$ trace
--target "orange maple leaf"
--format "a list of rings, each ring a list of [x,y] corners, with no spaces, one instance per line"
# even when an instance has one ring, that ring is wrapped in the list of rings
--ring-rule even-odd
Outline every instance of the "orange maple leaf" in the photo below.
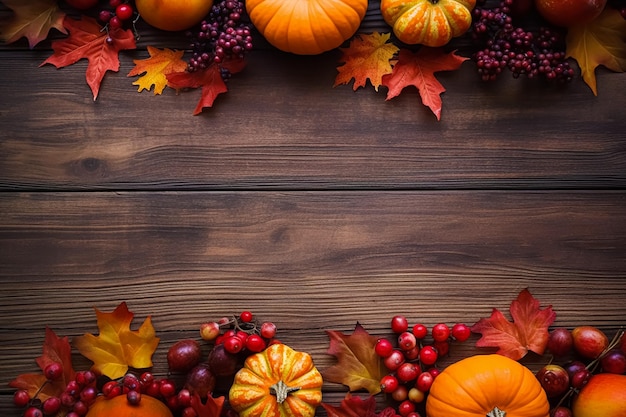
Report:
[[[393,417],[397,415],[392,407],[385,407],[380,413],[376,413],[377,404],[375,397],[371,395],[364,399],[358,396],[355,396],[348,392],[338,407],[326,403],[322,403],[322,406],[329,417]]]
[[[592,91],[597,97],[597,86],[595,70],[600,64],[615,72],[626,72],[626,21],[617,9],[608,6],[599,17],[587,24],[569,28],[566,39],[566,55],[576,60],[580,68],[583,79]]]
[[[393,44],[388,42],[390,38],[390,33],[382,34],[376,32],[366,35],[358,35],[351,41],[349,47],[345,48],[340,48],[342,52],[341,62],[345,63],[337,68],[339,73],[337,76],[333,87],[343,84],[347,84],[354,78],[353,90],[357,90],[360,87],[365,87],[368,78],[376,91],[382,83],[382,77],[392,72],[392,58],[397,53],[399,48]]]
[[[73,380],[75,376],[75,372],[72,365],[71,354],[71,347],[67,337],[60,338],[50,329],[46,326],[42,355],[35,360],[42,371],[51,363],[57,363],[61,364],[63,371],[62,377],[57,380],[46,382],[47,378],[42,374],[24,374],[20,375],[8,384],[14,388],[27,390],[32,398],[38,392],[38,398],[43,401],[50,397],[57,397],[64,391],[69,381]]]
[[[194,111],[194,115],[200,114],[205,107],[212,107],[215,100],[219,94],[229,91],[223,79],[221,73],[222,69],[228,70],[232,74],[242,71],[245,66],[245,61],[242,59],[225,60],[222,64],[213,64],[203,70],[191,72],[185,71],[166,74],[167,81],[169,86],[178,90],[188,88],[202,88],[201,97]]]
[[[12,43],[23,37],[27,38],[31,49],[40,42],[47,38],[50,30],[54,28],[65,34],[68,33],[62,23],[66,14],[59,9],[57,0],[32,0],[28,1],[20,0],[1,0],[4,4],[16,13],[9,21],[3,23],[0,27],[0,37],[7,43]]]
[[[204,404],[203,403],[198,393],[194,393],[191,398],[191,402],[190,406],[195,410],[197,417],[220,417],[221,415],[225,400],[224,396],[215,397],[208,395]]]
[[[167,80],[166,75],[175,72],[182,72],[187,68],[187,64],[182,58],[185,51],[179,51],[168,49],[159,49],[148,45],[147,48],[150,58],[139,60],[134,60],[135,67],[129,72],[128,77],[145,74],[132,84],[138,86],[138,91],[149,90],[154,86],[154,94],[157,95],[162,93],[167,84]]]
[[[336,331],[326,331],[331,341],[327,353],[334,356],[338,359],[337,364],[326,369],[323,373],[324,379],[330,382],[340,383],[349,387],[351,391],[365,389],[373,395],[381,391],[380,380],[385,373],[384,366],[379,356],[375,354],[374,347],[378,338],[369,334],[358,322],[352,335],[346,335]]]
[[[119,59],[118,54],[120,50],[136,49],[135,39],[131,30],[125,30],[117,28],[110,28],[107,34],[97,20],[83,15],[79,21],[68,17],[64,19],[64,26],[70,31],[70,37],[51,43],[55,53],[40,65],[51,64],[59,68],[71,65],[84,58],[88,60],[88,64],[86,72],[86,80],[92,91],[94,101],[97,98],[101,83],[107,71],[119,71]],[[111,38],[113,42],[107,43],[107,37]]]
[[[549,336],[548,328],[556,318],[556,313],[549,306],[542,310],[539,301],[532,296],[528,289],[523,289],[515,300],[511,302],[510,311],[513,322],[509,322],[500,311],[494,308],[490,317],[481,319],[471,327],[472,332],[481,333],[482,337],[476,342],[476,347],[498,347],[497,353],[515,360],[519,360],[526,355],[529,350],[541,355],[545,351]]]
[[[148,368],[152,366],[152,356],[160,340],[155,336],[155,332],[149,315],[137,331],[131,331],[130,327],[134,314],[128,310],[126,303],[122,302],[112,313],[105,313],[96,309],[97,323],[100,332],[98,336],[87,334],[74,338],[73,343],[81,354],[94,362],[93,368],[100,373],[112,379],[116,379],[124,375],[130,367],[138,369]]]
[[[415,54],[407,49],[401,49],[398,56],[398,62],[394,65],[392,73],[383,77],[383,85],[389,88],[386,99],[389,100],[399,95],[405,87],[412,85],[418,89],[423,104],[429,107],[440,121],[442,105],[441,94],[446,91],[442,84],[434,76],[435,72],[457,70],[467,58],[456,55],[454,51],[447,53],[441,48],[421,47]]]

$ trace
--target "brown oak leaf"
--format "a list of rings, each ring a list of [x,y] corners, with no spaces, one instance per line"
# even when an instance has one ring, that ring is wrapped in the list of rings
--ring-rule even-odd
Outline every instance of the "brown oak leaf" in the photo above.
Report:
[[[27,38],[30,48],[33,49],[38,43],[47,38],[50,30],[55,29],[65,34],[68,33],[63,25],[65,14],[59,9],[57,0],[1,0],[5,5],[14,11],[14,16],[10,19],[0,25],[0,38],[7,43],[12,43],[23,37]]]
[[[583,79],[591,89],[594,95],[597,95],[597,82],[595,72],[596,68],[601,65],[615,72],[626,72],[626,21],[617,9],[608,6],[599,17],[587,24],[569,28],[566,39],[566,55],[576,60],[580,68]]]
[[[344,84],[348,84],[354,78],[353,90],[357,90],[360,86],[365,88],[368,78],[376,91],[382,83],[383,75],[391,73],[392,69],[392,58],[397,52],[399,48],[393,44],[388,42],[390,38],[390,33],[382,34],[375,32],[373,34],[356,35],[347,48],[341,48],[342,54],[341,60],[344,64],[337,68],[339,73],[337,76],[333,87]]]
[[[136,49],[135,37],[132,31],[118,28],[110,28],[107,33],[96,19],[83,15],[79,21],[68,17],[64,18],[64,26],[70,31],[70,36],[52,43],[54,54],[40,65],[51,64],[59,68],[71,65],[82,59],[88,59],[86,74],[86,80],[93,94],[93,100],[97,98],[101,83],[107,71],[119,72],[119,50]],[[107,37],[111,38],[112,42],[107,42]]]
[[[201,97],[194,111],[194,115],[200,114],[204,108],[213,106],[215,100],[219,94],[226,93],[228,89],[222,77],[221,70],[226,70],[233,74],[240,72],[245,66],[245,61],[242,59],[228,60],[220,64],[213,64],[203,70],[191,72],[185,71],[177,72],[173,72],[166,75],[168,84],[172,88],[179,90],[189,88],[195,89],[201,87]]]
[[[456,55],[454,51],[447,53],[441,48],[422,47],[415,53],[407,49],[401,49],[398,56],[398,62],[394,65],[392,73],[383,77],[383,85],[389,88],[386,99],[389,100],[399,95],[405,87],[413,85],[418,89],[423,104],[429,107],[440,121],[442,106],[441,94],[446,91],[442,84],[437,80],[434,74],[440,71],[457,70],[467,58]]]
[[[138,86],[138,91],[149,90],[154,86],[154,94],[157,95],[162,93],[167,84],[167,79],[166,75],[175,72],[182,72],[187,68],[187,64],[182,58],[185,51],[177,51],[166,48],[160,49],[151,46],[147,46],[147,48],[150,58],[139,60],[134,60],[135,67],[129,72],[128,77],[144,74],[136,81],[132,84]]]
[[[63,371],[62,377],[54,381],[46,382],[47,378],[42,373],[38,374],[33,373],[20,375],[8,384],[14,388],[27,390],[32,399],[40,388],[38,398],[43,401],[50,397],[55,397],[60,395],[65,389],[69,381],[73,380],[75,376],[75,372],[72,365],[71,354],[71,347],[67,337],[60,338],[50,329],[46,326],[42,355],[35,360],[42,371],[51,363],[57,363],[61,364]]]
[[[481,319],[471,327],[472,332],[479,333],[483,336],[476,342],[476,347],[493,347],[498,348],[497,353],[515,360],[519,360],[526,355],[529,350],[541,355],[545,351],[549,336],[548,327],[556,320],[556,315],[551,306],[541,309],[539,301],[534,298],[527,288],[519,293],[517,299],[512,301],[510,307],[510,312],[513,322],[508,321],[498,309],[494,308],[490,317]]]
[[[375,397],[371,395],[364,399],[358,396],[354,396],[348,392],[342,401],[339,407],[324,403],[321,404],[329,417],[399,417],[392,407],[385,407],[380,413],[376,413],[376,401]]]
[[[225,400],[225,396],[213,397],[210,395],[207,396],[205,403],[203,403],[200,397],[197,393],[194,393],[191,398],[191,407],[195,410],[197,417],[220,417],[222,412],[223,407]]]
[[[352,391],[364,389],[373,395],[380,392],[380,380],[386,372],[379,356],[375,354],[374,347],[378,338],[369,334],[358,322],[354,331],[350,336],[337,331],[327,331],[330,340],[330,344],[327,353],[336,357],[339,362],[328,368],[322,373],[325,380],[346,385]]]
[[[107,376],[112,379],[116,379],[124,375],[130,366],[137,369],[144,369],[152,366],[152,356],[160,340],[155,335],[155,331],[152,325],[150,316],[147,317],[138,330],[131,332],[130,327],[134,314],[128,310],[126,303],[122,302],[112,313],[105,313],[95,309],[97,317],[97,324],[100,332],[98,336],[87,334],[74,338],[73,343],[82,355],[94,362],[93,368],[99,373]]]

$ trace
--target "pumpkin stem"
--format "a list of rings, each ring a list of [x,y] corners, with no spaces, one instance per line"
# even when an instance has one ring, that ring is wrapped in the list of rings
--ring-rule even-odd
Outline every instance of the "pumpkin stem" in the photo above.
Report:
[[[504,417],[506,416],[506,412],[502,410],[497,407],[494,407],[490,412],[486,414],[486,417]]]
[[[270,387],[270,394],[275,395],[278,403],[281,404],[285,401],[290,392],[292,392],[302,389],[299,387],[290,387],[281,380],[271,386]]]

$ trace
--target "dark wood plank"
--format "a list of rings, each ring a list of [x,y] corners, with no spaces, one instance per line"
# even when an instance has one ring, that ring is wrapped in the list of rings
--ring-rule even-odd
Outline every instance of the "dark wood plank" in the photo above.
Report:
[[[384,86],[377,94],[371,87],[353,92],[350,86],[333,87],[339,55],[337,51],[314,57],[297,57],[270,49],[252,52],[247,69],[229,82],[230,92],[217,98],[215,106],[196,118],[191,114],[199,98],[199,90],[176,94],[172,89],[157,97],[148,92],[138,93],[127,75],[134,59],[148,57],[145,49],[122,54],[121,72],[107,75],[97,102],[93,102],[84,78],[86,61],[58,70],[52,66],[38,67],[49,55],[49,50],[7,49],[0,61],[1,92],[0,111],[0,189],[119,189],[245,189],[251,187],[274,189],[413,188],[624,188],[626,183],[624,95],[626,76],[598,69],[599,97],[595,97],[580,79],[564,89],[506,78],[494,86],[479,82],[472,63],[466,61],[460,71],[439,74],[445,87],[443,115],[440,123],[421,102],[415,89],[409,89],[401,96],[386,102]]]

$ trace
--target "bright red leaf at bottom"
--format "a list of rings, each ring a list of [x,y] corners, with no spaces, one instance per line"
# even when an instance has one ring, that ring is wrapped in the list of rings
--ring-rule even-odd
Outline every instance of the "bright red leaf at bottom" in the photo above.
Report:
[[[169,87],[179,90],[189,88],[202,88],[201,98],[196,107],[193,114],[196,115],[200,114],[205,107],[212,107],[215,100],[219,94],[227,92],[228,89],[222,77],[222,69],[228,70],[232,74],[242,71],[245,66],[245,62],[243,59],[227,60],[221,64],[213,64],[204,70],[191,72],[186,71],[170,73],[166,75]]]
[[[198,417],[220,417],[225,400],[225,396],[216,397],[208,396],[205,403],[203,403],[199,395],[196,392],[191,398],[191,406],[196,413]]]
[[[348,393],[341,403],[339,407],[336,407],[322,402],[322,406],[327,413],[329,417],[399,417],[392,407],[387,407],[379,413],[376,413],[376,401],[374,396],[370,396],[365,399]]]
[[[440,120],[442,104],[440,94],[446,91],[444,87],[434,76],[434,72],[456,70],[467,58],[456,55],[454,51],[449,53],[440,48],[421,47],[415,54],[407,49],[401,49],[398,56],[398,62],[394,65],[392,73],[383,76],[382,84],[389,88],[386,99],[388,100],[399,95],[405,87],[412,85],[418,89],[422,102],[432,110],[436,117]]]

